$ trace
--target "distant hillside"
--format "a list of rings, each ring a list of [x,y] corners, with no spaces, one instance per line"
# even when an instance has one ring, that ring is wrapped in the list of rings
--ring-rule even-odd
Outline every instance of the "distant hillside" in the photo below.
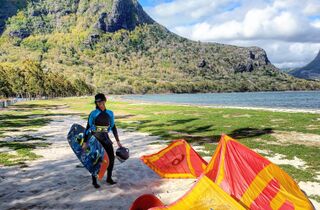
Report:
[[[317,56],[316,56],[314,60],[309,63],[309,64],[304,67],[296,69],[290,72],[290,74],[296,77],[305,79],[320,80],[320,50]]]
[[[263,49],[256,47],[240,47],[214,43],[203,43],[188,40],[173,33],[157,23],[145,13],[140,4],[135,0],[45,0],[23,1],[16,0],[12,1],[7,0],[0,6],[2,11],[14,3],[24,9],[16,10],[16,15],[9,14],[1,17],[0,22],[6,20],[5,30],[0,38],[0,65],[14,66],[24,72],[25,60],[35,62],[34,66],[39,66],[44,73],[49,72],[61,74],[72,84],[80,84],[87,92],[93,88],[97,91],[116,94],[147,93],[179,93],[241,91],[301,90],[320,89],[320,83],[297,79],[280,71],[270,63],[266,53]],[[86,88],[84,84],[90,84]]]
[[[294,69],[295,68],[286,67],[288,68],[282,68],[278,69],[281,70],[283,72],[288,73]]]

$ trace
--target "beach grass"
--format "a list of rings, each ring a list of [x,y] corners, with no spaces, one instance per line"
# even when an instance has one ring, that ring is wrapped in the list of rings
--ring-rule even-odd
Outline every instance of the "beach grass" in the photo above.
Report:
[[[2,137],[0,141],[0,165],[8,166],[19,165],[25,165],[25,161],[35,160],[42,157],[31,151],[39,147],[45,147],[51,144],[45,142],[46,139],[42,137],[36,137],[31,134],[37,130],[37,129],[48,124],[51,120],[50,116],[58,114],[51,111],[57,109],[57,107],[62,106],[59,103],[55,104],[49,101],[29,101],[16,104],[0,111],[0,137]]]
[[[320,202],[320,196],[318,195],[312,195],[308,197],[315,200],[318,202]]]
[[[154,104],[122,101],[112,97],[107,103],[107,108],[115,112],[117,126],[129,130],[149,133],[151,135],[158,136],[163,140],[185,139],[194,145],[200,145],[204,146],[205,153],[200,153],[203,155],[213,154],[222,133],[226,134],[236,139],[250,148],[265,151],[260,154],[270,156],[277,154],[281,154],[287,159],[299,158],[306,163],[305,168],[299,168],[288,165],[280,165],[285,170],[298,181],[320,181],[315,179],[320,171],[320,149],[319,145],[306,145],[302,142],[298,142],[293,136],[292,141],[282,142],[273,135],[278,132],[295,132],[306,134],[320,135],[320,118],[319,114],[305,113],[291,113],[266,110],[257,110],[230,108],[219,108],[195,106],[162,104]],[[63,98],[50,100],[36,101],[28,102],[34,104],[31,106],[68,106],[71,110],[76,112],[85,119],[94,108],[93,97],[80,97],[78,98]]]
[[[165,140],[184,139],[195,145],[203,145],[207,152],[201,155],[213,154],[217,144],[222,134],[226,134],[236,139],[250,148],[262,150],[268,152],[261,154],[271,156],[275,154],[281,154],[287,159],[292,159],[296,157],[306,162],[306,169],[285,165],[280,166],[294,177],[298,181],[320,181],[315,179],[320,170],[320,147],[317,145],[304,145],[304,143],[296,142],[295,138],[292,138],[292,142],[281,142],[272,135],[277,132],[299,132],[299,133],[320,135],[320,127],[319,114],[305,113],[295,113],[279,112],[267,110],[255,110],[231,108],[219,108],[195,106],[141,103],[118,101],[120,100],[108,100],[107,105],[108,109],[113,110],[115,114],[117,126],[129,130],[149,133],[151,135],[158,136]],[[59,99],[58,101],[68,104],[70,108],[79,112],[86,118],[94,107],[93,101],[91,97],[88,98],[80,98],[75,100],[65,99]]]

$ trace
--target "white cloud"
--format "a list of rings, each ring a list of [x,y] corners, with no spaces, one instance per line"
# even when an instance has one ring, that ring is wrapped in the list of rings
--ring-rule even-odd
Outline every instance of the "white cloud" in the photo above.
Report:
[[[238,0],[222,0],[218,1],[206,0],[175,0],[175,1],[159,4],[154,7],[147,7],[146,10],[155,20],[168,27],[174,27],[183,24],[192,24],[204,18],[208,17],[208,14],[212,14],[218,12],[217,10],[224,6],[237,1]]]
[[[303,11],[305,14],[310,15],[319,15],[320,13],[320,2],[318,0],[314,0],[312,1],[308,1]]]
[[[320,19],[313,21],[311,24],[313,27],[318,28],[320,29]]]
[[[178,1],[174,1],[158,5],[153,8],[155,15],[162,17],[175,15],[179,14],[184,13],[184,15],[189,15],[192,17],[198,18],[206,14],[205,11],[209,8],[213,10],[216,4],[214,1],[206,0],[190,0],[186,1],[182,0],[176,0]],[[204,12],[200,12],[203,10],[204,8]]]
[[[152,8],[148,8],[149,14],[156,20],[178,34],[185,37],[195,40],[218,42],[242,45],[243,46],[253,45],[263,47],[267,52],[271,61],[279,66],[286,65],[302,65],[313,59],[320,47],[320,0],[256,0],[254,1],[246,0],[175,0],[171,2],[159,4]]]
[[[207,22],[203,22],[192,25],[175,27],[174,30],[180,34],[195,40],[216,41],[236,39],[246,40],[249,39],[254,39],[258,40],[263,39],[276,39],[286,41],[298,41],[305,40],[309,42],[316,42],[320,41],[320,29],[316,27],[318,23],[306,23],[306,21],[301,19],[291,12],[287,11],[278,12],[275,8],[268,7],[264,9],[253,9],[247,12],[242,21],[238,21],[232,20],[216,24],[211,24]],[[314,34],[318,34],[319,36],[311,36]]]

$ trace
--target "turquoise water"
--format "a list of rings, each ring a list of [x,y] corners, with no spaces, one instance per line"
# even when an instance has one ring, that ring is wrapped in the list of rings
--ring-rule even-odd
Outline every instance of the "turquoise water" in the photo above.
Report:
[[[159,102],[168,103],[189,104],[203,105],[224,106],[249,107],[281,108],[304,109],[320,109],[320,91],[299,91],[295,92],[255,92],[233,93],[216,93],[194,94],[163,94],[131,95],[123,96],[123,98],[127,99],[143,101],[148,102]]]

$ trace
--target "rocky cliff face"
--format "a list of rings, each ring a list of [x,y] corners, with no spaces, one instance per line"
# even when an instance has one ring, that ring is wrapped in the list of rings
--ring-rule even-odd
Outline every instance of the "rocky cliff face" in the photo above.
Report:
[[[263,49],[256,47],[249,47],[248,50],[246,58],[244,58],[242,62],[236,64],[233,68],[235,73],[242,72],[251,72],[259,67],[269,65],[271,65],[266,53]],[[243,49],[237,52],[239,55],[243,53]]]
[[[111,12],[109,14],[105,13],[102,13],[99,18],[98,27],[101,30],[105,32],[114,32],[121,29],[130,30],[134,30],[136,26],[144,24],[153,24],[154,20],[145,13],[141,6],[137,1],[127,0],[114,0]]]
[[[319,52],[316,57],[315,57],[313,61],[312,61],[307,65],[304,67],[296,69],[290,72],[290,74],[296,77],[306,79],[311,79],[320,80],[320,50]]]

